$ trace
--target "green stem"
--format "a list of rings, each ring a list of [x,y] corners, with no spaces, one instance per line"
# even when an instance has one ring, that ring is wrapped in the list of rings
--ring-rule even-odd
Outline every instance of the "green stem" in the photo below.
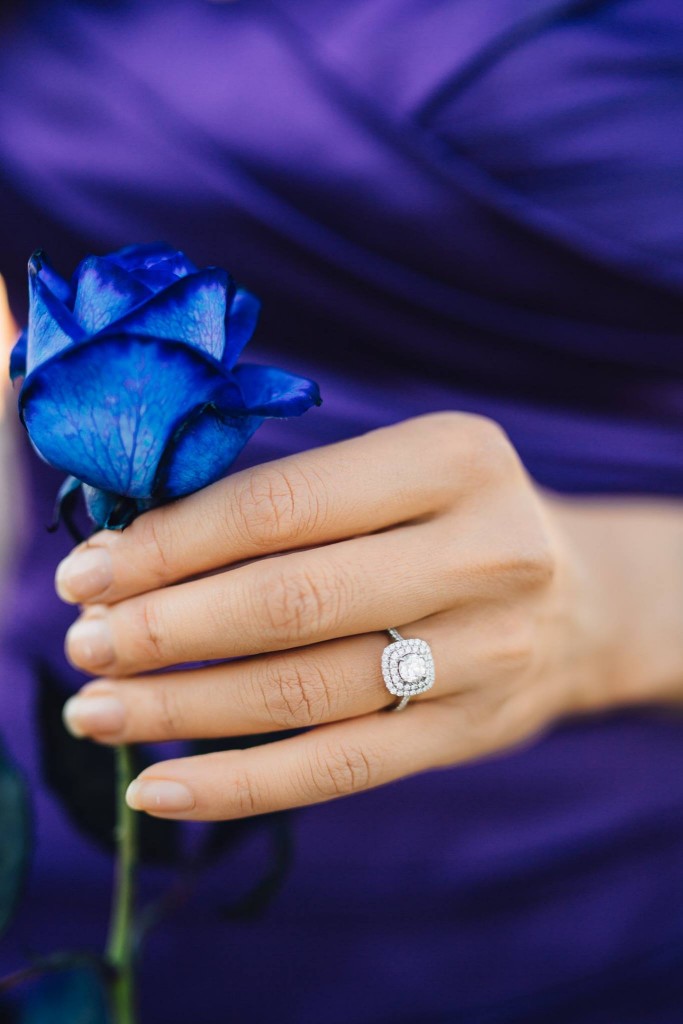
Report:
[[[112,999],[115,1024],[135,1024],[135,948],[134,923],[138,817],[137,813],[129,808],[125,799],[126,791],[134,776],[134,771],[131,747],[119,745],[116,749],[117,784],[116,801],[117,824],[116,829],[117,855],[114,891],[109,933],[106,950],[107,961],[114,970],[114,979],[112,985]]]

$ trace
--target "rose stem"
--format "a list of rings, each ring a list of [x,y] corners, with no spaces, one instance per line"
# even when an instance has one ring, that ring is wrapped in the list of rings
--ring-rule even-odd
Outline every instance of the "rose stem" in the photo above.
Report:
[[[115,1024],[135,1024],[135,1008],[134,919],[138,818],[137,813],[129,808],[125,799],[126,790],[134,775],[131,747],[119,745],[116,749],[116,839],[117,853],[114,888],[109,933],[106,950],[106,960],[115,971],[112,986],[112,998]]]

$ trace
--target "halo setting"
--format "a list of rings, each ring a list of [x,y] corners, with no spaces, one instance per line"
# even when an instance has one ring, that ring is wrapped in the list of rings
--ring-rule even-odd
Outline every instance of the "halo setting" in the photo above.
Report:
[[[435,683],[435,669],[432,651],[426,641],[414,638],[410,639],[399,638],[385,648],[382,657],[381,667],[385,684],[389,692],[400,699],[400,703],[397,707],[402,709],[411,697],[429,690]],[[391,635],[396,636],[396,631],[392,630]]]

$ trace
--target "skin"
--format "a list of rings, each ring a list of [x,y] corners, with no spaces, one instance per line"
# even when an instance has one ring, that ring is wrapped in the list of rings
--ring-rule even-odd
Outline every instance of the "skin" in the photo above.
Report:
[[[308,726],[301,734],[260,747],[168,760],[146,769],[128,791],[130,805],[158,816],[201,820],[226,819],[319,802],[383,784],[414,773],[458,764],[527,741],[567,715],[642,703],[675,703],[683,691],[683,519],[679,502],[564,499],[541,491],[529,478],[504,432],[487,418],[445,412],[409,420],[363,436],[247,470],[173,504],[142,516],[122,533],[98,532],[59,566],[56,587],[63,600],[81,604],[81,615],[67,635],[66,654],[74,665],[97,676],[66,704],[65,721],[72,732],[106,744],[247,735]],[[379,665],[389,626],[428,641],[434,653],[437,683],[400,713],[386,713],[395,700],[384,687]],[[151,670],[214,659],[212,666],[144,675]]]

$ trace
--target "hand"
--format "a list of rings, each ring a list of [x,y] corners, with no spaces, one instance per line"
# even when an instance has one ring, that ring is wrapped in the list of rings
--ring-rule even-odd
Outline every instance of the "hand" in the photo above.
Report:
[[[162,817],[224,819],[313,803],[375,786],[416,772],[451,765],[515,744],[580,706],[600,704],[621,640],[605,593],[567,537],[552,502],[532,484],[504,433],[493,422],[474,416],[446,413],[418,418],[347,441],[244,471],[174,504],[143,515],[122,533],[100,532],[79,547],[58,569],[57,590],[66,601],[88,603],[67,636],[67,655],[74,665],[100,676],[66,704],[65,720],[74,733],[108,743],[233,736],[315,726],[299,735],[259,747],[170,760],[147,768],[129,790],[130,805]],[[383,683],[379,663],[390,625],[430,643],[436,660],[436,684],[397,715],[385,712],[394,701]],[[145,677],[147,670],[213,659],[241,659]]]

